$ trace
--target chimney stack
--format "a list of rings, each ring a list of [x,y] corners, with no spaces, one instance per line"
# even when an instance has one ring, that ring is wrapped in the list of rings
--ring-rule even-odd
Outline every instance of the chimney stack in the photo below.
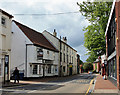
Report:
[[[55,28],[53,34],[56,38],[57,36],[56,29]]]
[[[65,37],[63,37],[63,40],[66,44],[67,42],[67,38]]]

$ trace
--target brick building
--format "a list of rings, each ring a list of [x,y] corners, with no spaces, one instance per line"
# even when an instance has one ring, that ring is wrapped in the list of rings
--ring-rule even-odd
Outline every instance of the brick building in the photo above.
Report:
[[[117,0],[114,0],[113,4],[109,18],[105,34],[106,38],[106,50],[107,62],[107,66],[106,71],[107,69],[107,74],[109,77],[110,78],[114,81],[116,82],[114,82],[117,86],[119,90],[120,88],[120,64],[119,66],[120,58],[120,2],[119,0],[115,1]]]

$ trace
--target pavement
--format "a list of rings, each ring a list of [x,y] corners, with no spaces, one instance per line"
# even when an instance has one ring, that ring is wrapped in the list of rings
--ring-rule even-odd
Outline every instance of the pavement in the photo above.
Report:
[[[109,94],[114,93],[115,94],[119,92],[119,91],[115,85],[109,80],[105,80],[102,78],[104,77],[98,74],[96,78],[95,80],[94,78],[94,83],[93,87],[92,85],[93,89],[92,93],[104,93]]]

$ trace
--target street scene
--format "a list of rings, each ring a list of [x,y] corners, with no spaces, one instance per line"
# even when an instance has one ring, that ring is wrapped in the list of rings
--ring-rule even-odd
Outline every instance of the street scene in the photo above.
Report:
[[[85,95],[92,95],[96,94],[109,95],[120,95],[120,0],[71,0],[67,1],[63,0],[18,0],[20,1],[12,0],[0,0],[0,95],[29,95],[33,94],[50,95],[62,95],[66,94],[70,95],[76,95],[80,94]]]
[[[48,78],[44,80],[45,79],[36,79],[35,81],[35,79],[31,81],[30,80],[28,81],[20,81],[20,83],[24,83],[23,84],[16,86],[12,85],[14,86],[11,85],[10,87],[3,87],[2,93],[4,94],[2,95],[7,95],[5,94],[9,95],[9,94],[11,95],[11,93],[15,93],[13,95],[16,93],[83,93],[85,94],[89,87],[89,85],[91,81],[91,80],[95,78],[95,75],[86,74],[83,74],[79,75],[75,75],[71,77],[72,76],[67,77],[55,78],[57,77],[52,78]],[[43,81],[45,82],[40,82]]]

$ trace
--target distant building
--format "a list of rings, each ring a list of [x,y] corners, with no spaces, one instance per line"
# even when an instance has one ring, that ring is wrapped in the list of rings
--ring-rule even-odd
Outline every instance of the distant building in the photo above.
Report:
[[[4,83],[5,81],[9,81],[10,79],[10,69],[11,59],[10,61],[11,57],[11,25],[12,21],[11,21],[13,17],[13,16],[4,11],[0,9],[0,79],[2,76],[2,83],[4,79]],[[0,80],[1,82],[1,78]]]
[[[111,81],[112,79],[117,86],[119,90],[120,88],[120,1],[118,0],[114,0],[113,4],[109,18],[105,34],[106,38],[106,48],[107,64],[106,71],[108,74],[109,78],[111,78]]]
[[[12,42],[11,49],[12,47],[11,58],[11,74],[16,66],[17,68],[18,66],[19,71],[20,69],[20,74],[24,74],[24,77],[36,77],[53,76],[58,75],[58,63],[54,60],[56,60],[56,55],[59,51],[48,41],[44,35],[22,24],[16,21],[13,21],[12,26]]]
[[[70,75],[77,74],[77,51],[67,44],[67,38],[65,37],[61,38],[57,38],[57,34],[55,30],[54,29],[53,35],[45,30],[44,32],[43,30],[43,35],[58,49],[60,51],[58,55],[57,53],[58,60],[57,60],[59,64],[59,76],[65,76]]]
[[[95,62],[94,60],[93,66],[93,70],[95,70],[97,72],[101,71],[101,65],[100,67],[101,63],[101,61],[98,57]]]

